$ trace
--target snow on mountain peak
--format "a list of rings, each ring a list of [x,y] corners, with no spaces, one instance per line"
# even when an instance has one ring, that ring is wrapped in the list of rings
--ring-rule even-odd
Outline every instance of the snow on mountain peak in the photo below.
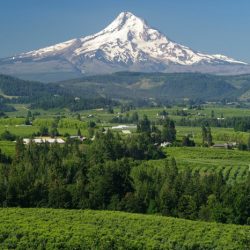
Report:
[[[168,44],[170,41],[158,31],[149,27],[144,20],[136,16],[129,12],[122,12],[113,22],[100,32],[82,39],[83,46],[75,51],[77,55],[85,54],[86,58],[91,58],[95,57],[97,51],[99,55],[101,50],[104,60],[123,63],[134,63],[149,60],[149,58],[157,59],[162,52],[158,51],[163,49],[164,45],[161,47],[159,43],[164,44]]]
[[[202,64],[206,63],[210,64],[217,63],[232,63],[245,64],[236,60],[223,56],[202,54],[194,51],[189,48],[176,43],[168,39],[167,37],[157,30],[152,28],[142,19],[129,12],[123,12],[118,15],[116,19],[104,29],[102,31],[95,34],[81,39],[83,45],[77,49],[74,54],[78,56],[81,55],[89,59],[98,57],[100,59],[107,62],[129,64],[153,61],[155,63],[169,65],[169,64],[182,65],[192,65],[201,63]]]
[[[222,55],[209,55],[194,51],[189,48],[171,41],[167,37],[157,30],[152,28],[142,19],[129,12],[122,12],[103,30],[95,34],[85,37],[79,39],[75,39],[39,50],[26,53],[20,55],[18,59],[30,57],[36,60],[54,56],[59,56],[63,58],[83,72],[86,61],[91,62],[94,60],[114,65],[116,64],[126,66],[148,62],[152,64],[163,65],[176,65],[187,66],[209,64],[209,65],[224,64],[237,64],[244,65],[244,63]]]
[[[104,31],[113,31],[117,29],[119,30],[120,29],[125,26],[129,26],[130,28],[137,27],[135,28],[143,27],[145,23],[145,21],[137,17],[130,12],[123,12],[118,15],[118,16],[111,24],[104,29]]]

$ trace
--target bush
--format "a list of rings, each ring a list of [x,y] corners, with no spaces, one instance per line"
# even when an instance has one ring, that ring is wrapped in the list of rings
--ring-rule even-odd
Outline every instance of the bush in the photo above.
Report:
[[[6,131],[2,133],[0,137],[2,139],[0,140],[10,141],[14,141],[16,138],[16,136],[8,131],[6,129]]]

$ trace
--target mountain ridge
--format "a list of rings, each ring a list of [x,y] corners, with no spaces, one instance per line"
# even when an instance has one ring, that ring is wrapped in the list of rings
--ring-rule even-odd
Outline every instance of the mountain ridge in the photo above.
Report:
[[[177,101],[177,100],[182,101],[186,99],[209,101],[216,101],[224,99],[231,100],[242,99],[246,100],[249,95],[247,94],[250,90],[250,75],[222,76],[198,73],[161,73],[157,72],[153,73],[133,72],[117,72],[112,74],[87,76],[76,79],[68,80],[57,83],[62,87],[79,94],[78,95],[87,93],[92,96],[99,95],[108,98],[133,100],[136,101],[155,100],[156,102]]]
[[[70,73],[78,77],[81,74],[89,75],[96,74],[111,73],[121,71],[165,72],[196,72],[222,74],[235,74],[250,73],[250,67],[248,64],[220,54],[211,55],[195,51],[187,47],[172,41],[162,33],[156,29],[150,27],[147,22],[129,12],[121,12],[114,21],[101,31],[92,35],[80,38],[76,38],[68,41],[51,46],[21,54],[8,58],[0,59],[0,72],[2,73],[20,76],[20,74],[28,74],[31,72],[36,75],[43,74],[65,74]]]

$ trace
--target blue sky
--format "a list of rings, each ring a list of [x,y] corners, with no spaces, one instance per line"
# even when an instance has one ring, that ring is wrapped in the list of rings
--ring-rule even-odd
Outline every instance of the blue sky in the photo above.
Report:
[[[219,53],[227,55],[250,63],[250,0],[133,0],[20,0],[4,0],[0,2],[0,34],[1,40],[0,53],[0,57],[4,57],[31,50],[43,47],[74,38],[92,34],[102,29],[107,25],[122,11],[130,11],[139,16],[144,18],[152,26],[158,29],[170,38],[175,41],[200,51],[214,54]]]

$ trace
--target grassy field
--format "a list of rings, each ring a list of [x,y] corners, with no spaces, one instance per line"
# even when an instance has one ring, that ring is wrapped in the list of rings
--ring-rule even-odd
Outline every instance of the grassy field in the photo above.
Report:
[[[0,141],[0,148],[2,152],[9,156],[13,156],[15,152],[15,142],[7,141]]]
[[[12,208],[10,209],[0,209],[0,216],[1,220],[0,229],[0,245],[1,249],[104,249],[207,249],[224,249],[247,250],[250,246],[250,226],[225,225],[221,224],[190,221],[187,220],[155,216],[132,214],[120,212],[67,210],[39,209],[28,209]]]

